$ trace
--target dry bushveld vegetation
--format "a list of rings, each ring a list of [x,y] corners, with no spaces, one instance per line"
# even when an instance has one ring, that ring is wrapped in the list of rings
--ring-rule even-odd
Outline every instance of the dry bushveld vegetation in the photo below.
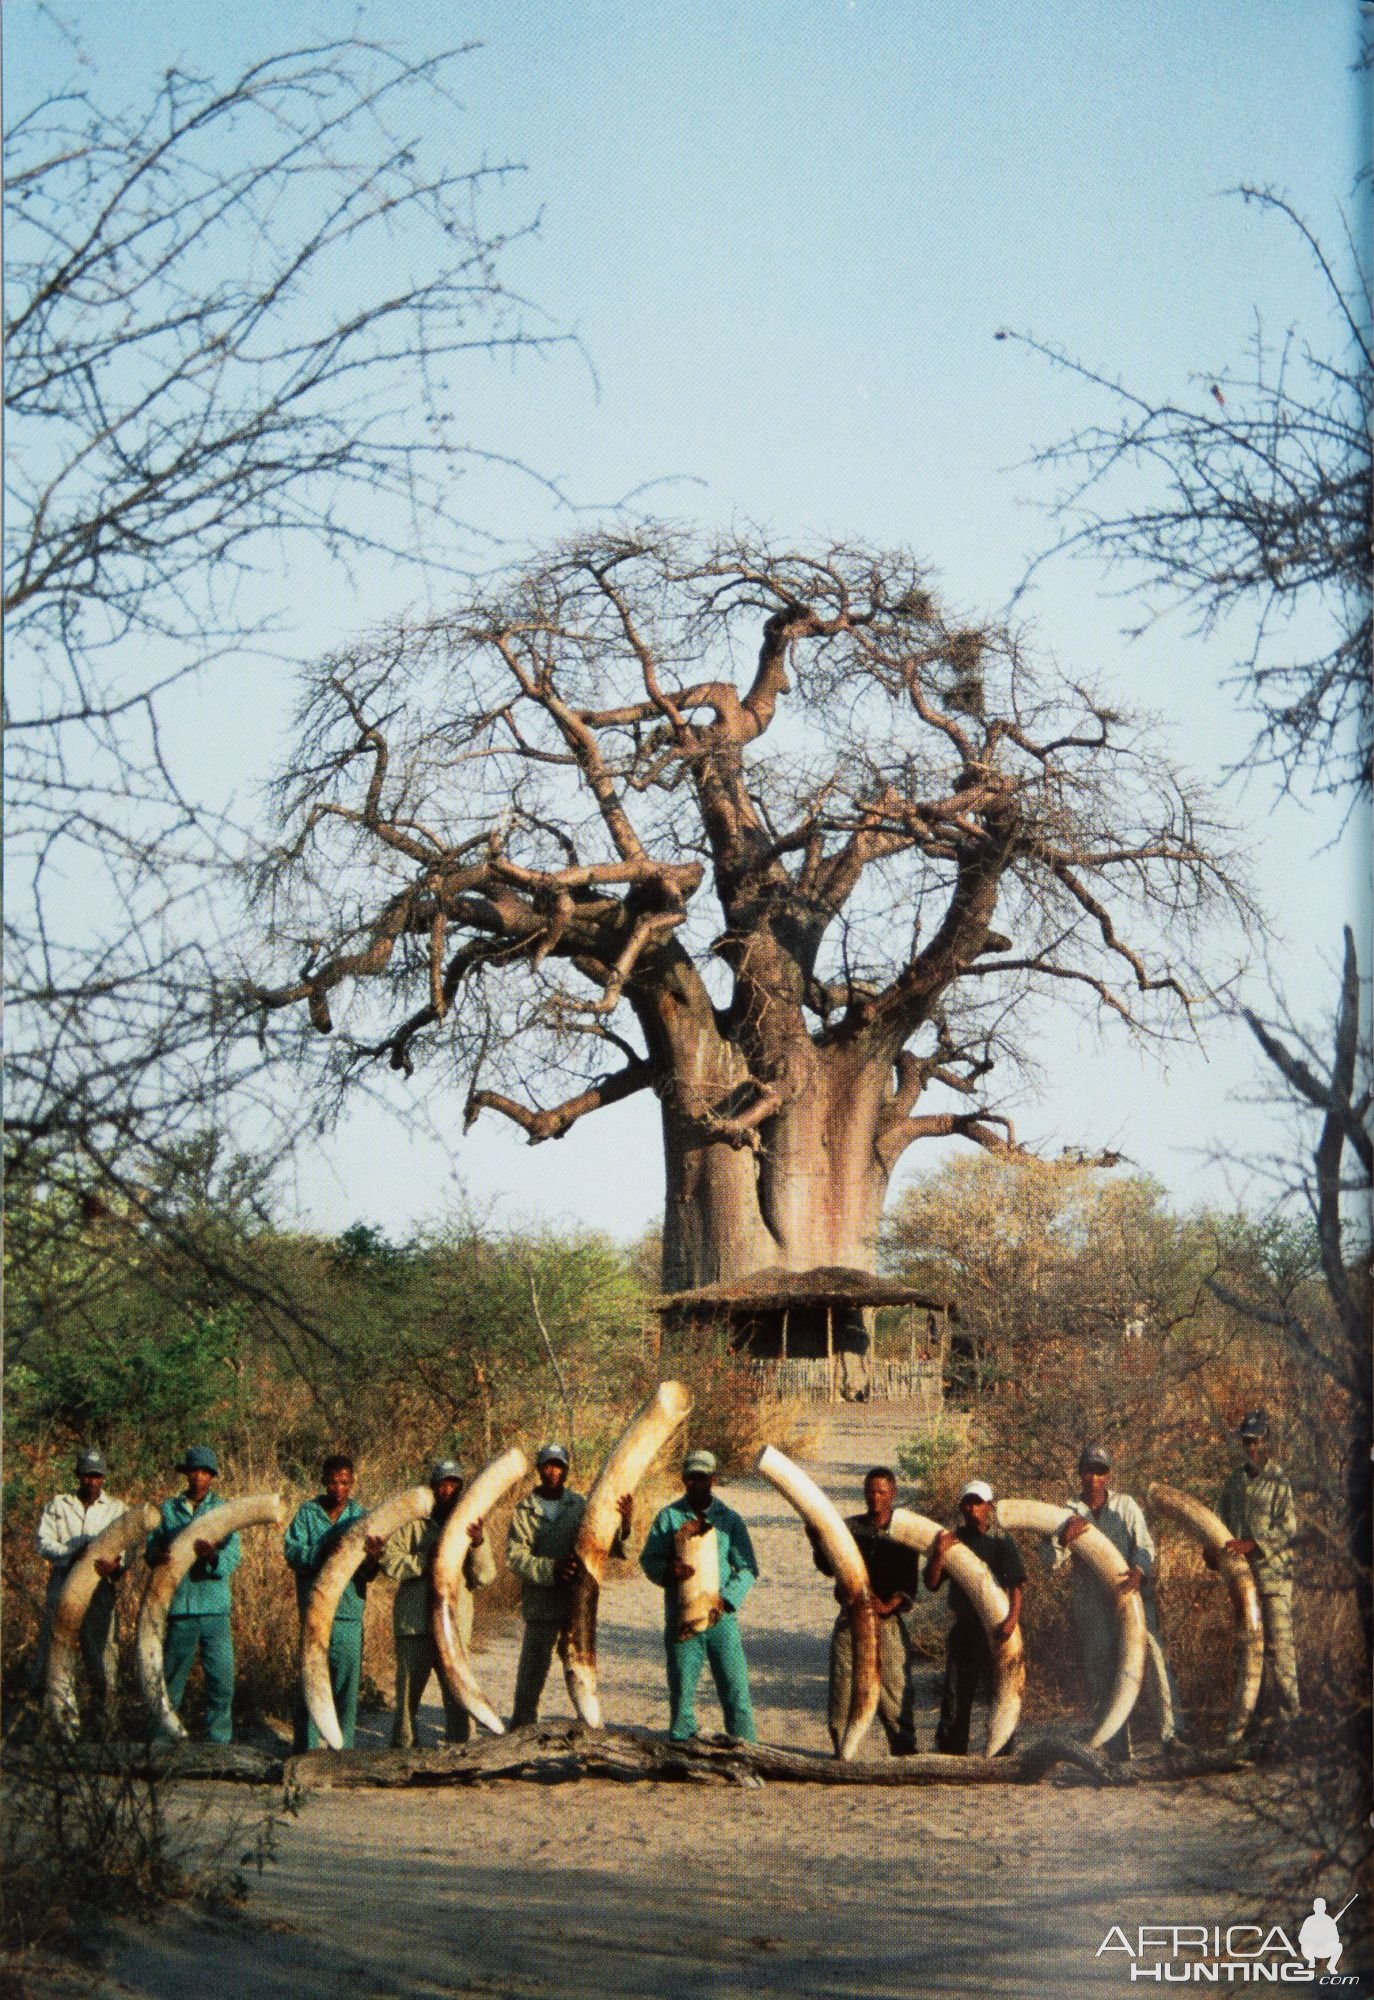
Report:
[[[295,1584],[275,1534],[251,1530],[242,1537],[242,1560],[234,1578],[235,1710],[239,1728],[289,1730],[297,1668]],[[728,1472],[743,1470],[767,1442],[795,1452],[804,1447],[808,1417],[804,1404],[770,1397],[745,1370],[728,1360],[703,1356],[678,1369],[694,1395],[688,1432],[673,1439],[643,1484],[636,1506],[641,1527],[679,1485],[678,1470],[685,1436],[711,1446]],[[618,1396],[599,1399],[577,1369],[564,1369],[573,1398],[571,1432],[566,1409],[532,1399],[523,1425],[497,1428],[459,1448],[471,1473],[492,1453],[518,1443],[530,1458],[545,1436],[572,1437],[576,1483],[585,1490],[633,1410],[658,1379],[655,1365],[641,1355],[620,1381]],[[357,1456],[358,1497],[367,1505],[423,1480],[434,1457],[456,1447],[435,1425],[428,1396],[414,1390],[396,1395],[388,1410],[359,1411],[354,1422],[376,1441]],[[261,1410],[246,1447],[222,1456],[218,1490],[227,1495],[269,1490],[282,1493],[291,1510],[318,1491],[318,1480],[282,1477],[283,1444],[301,1425],[303,1392],[285,1389]],[[6,1539],[5,1563],[8,1609],[5,1636],[10,1688],[10,1726],[36,1717],[25,1675],[34,1657],[47,1573],[25,1525]],[[370,1588],[365,1628],[365,1695],[389,1705],[394,1673],[390,1585],[380,1578]],[[120,1725],[134,1735],[140,1728],[131,1642],[144,1571],[139,1565],[120,1587],[123,1698]],[[519,1584],[500,1559],[509,1519],[521,1487],[491,1516],[486,1529],[498,1562],[498,1580],[479,1600],[478,1618],[517,1607]],[[70,1452],[48,1447],[29,1452],[24,1471],[37,1493],[70,1487]],[[133,1484],[112,1475],[109,1489],[121,1497],[159,1499],[181,1488],[175,1472]],[[199,1670],[188,1688],[185,1716],[193,1731],[201,1718]]]

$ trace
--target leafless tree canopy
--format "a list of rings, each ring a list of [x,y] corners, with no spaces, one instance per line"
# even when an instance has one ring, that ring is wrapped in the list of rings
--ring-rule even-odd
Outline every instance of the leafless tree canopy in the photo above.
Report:
[[[242,846],[210,744],[198,745],[196,770],[183,769],[166,735],[170,688],[214,664],[242,673],[278,623],[289,552],[342,563],[368,550],[451,571],[473,552],[455,496],[473,447],[459,377],[470,352],[531,343],[530,315],[497,276],[507,237],[481,217],[511,167],[477,163],[454,90],[464,50],[408,62],[385,48],[345,38],[268,57],[226,84],[172,68],[138,107],[121,114],[77,86],[10,115],[5,147],[7,435],[5,549],[10,1137],[21,1165],[28,1147],[98,1177],[209,1115],[218,1079],[244,1081],[244,1062],[218,1064],[225,882]]]
[[[1070,525],[1064,546],[1104,556],[1164,603],[1181,604],[1203,634],[1240,612],[1253,637],[1235,670],[1260,719],[1249,759],[1274,766],[1286,787],[1304,775],[1326,790],[1369,789],[1374,711],[1371,695],[1371,385],[1374,380],[1370,275],[1348,233],[1340,250],[1354,277],[1343,281],[1314,232],[1286,201],[1269,191],[1245,188],[1244,197],[1282,216],[1300,236],[1324,283],[1335,331],[1330,347],[1313,347],[1290,330],[1274,341],[1257,325],[1246,365],[1200,378],[1195,402],[1155,402],[1035,339],[1018,338],[1080,378],[1108,391],[1119,409],[1117,421],[1090,426],[1042,453],[1037,462],[1065,476],[1057,508]]]
[[[345,1071],[380,1055],[408,1073],[428,1043],[470,1076],[469,1116],[496,1109],[542,1141],[605,1103],[651,1088],[663,1102],[672,1210],[675,1149],[745,1154],[776,1260],[804,1251],[785,1214],[817,1170],[815,1119],[832,1119],[871,1194],[914,1138],[954,1132],[1004,1148],[1011,1130],[979,1090],[1027,988],[1076,992],[1097,1008],[1157,1027],[1186,1023],[1189,996],[1177,969],[1199,916],[1225,887],[1209,824],[1140,730],[1080,689],[1037,677],[1012,633],[950,624],[912,560],[844,546],[814,556],[737,541],[702,547],[663,529],[571,545],[438,620],[393,626],[320,667],[305,698],[298,752],[279,789],[290,839],[273,874],[279,948],[299,970],[259,992],[269,1010],[301,1004],[323,1032],[346,999]],[[572,1085],[560,1103],[534,1101],[552,1069]],[[916,1109],[933,1085],[954,1091],[959,1109]]]

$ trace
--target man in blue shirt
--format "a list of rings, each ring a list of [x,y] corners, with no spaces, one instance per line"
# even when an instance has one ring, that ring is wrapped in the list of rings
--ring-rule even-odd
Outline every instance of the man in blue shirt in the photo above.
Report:
[[[704,1666],[709,1664],[722,1707],[727,1734],[747,1742],[757,1741],[737,1614],[758,1576],[758,1564],[744,1520],[712,1495],[717,1462],[711,1451],[695,1449],[683,1460],[684,1494],[658,1512],[639,1560],[647,1577],[664,1591],[666,1656],[671,1713],[669,1738],[682,1742],[696,1735],[695,1695]]]
[[[206,1737],[214,1743],[232,1742],[232,1704],[235,1668],[230,1616],[231,1599],[229,1578],[241,1560],[241,1540],[235,1531],[218,1546],[206,1538],[195,1541],[196,1559],[170,1602],[164,1646],[164,1676],[171,1707],[179,1708],[191,1669],[199,1650],[206,1689]],[[210,1489],[220,1470],[215,1453],[207,1446],[192,1446],[175,1469],[186,1476],[186,1491],[163,1502],[160,1525],[148,1537],[144,1551],[150,1567],[166,1563],[171,1543],[182,1530],[224,1504]]]
[[[299,1613],[303,1620],[316,1577],[352,1523],[365,1517],[366,1510],[352,1496],[356,1476],[353,1461],[347,1454],[333,1454],[322,1465],[323,1492],[300,1506],[286,1530],[283,1547],[284,1558],[295,1574]],[[363,1648],[363,1624],[366,1590],[379,1565],[377,1559],[366,1556],[342,1592],[332,1627],[327,1658],[331,1690],[345,1748],[354,1748]],[[306,1708],[303,1691],[298,1684],[294,1712],[293,1752],[317,1749],[321,1740]]]

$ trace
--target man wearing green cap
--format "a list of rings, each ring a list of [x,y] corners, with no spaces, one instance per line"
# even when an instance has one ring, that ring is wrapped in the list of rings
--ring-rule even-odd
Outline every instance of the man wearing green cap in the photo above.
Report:
[[[1233,1537],[1225,1552],[1241,1555],[1249,1562],[1259,1594],[1265,1641],[1264,1673],[1277,1689],[1280,1725],[1285,1730],[1300,1718],[1300,1701],[1292,1620],[1292,1545],[1298,1531],[1291,1481],[1270,1456],[1268,1415],[1261,1409],[1248,1413],[1237,1430],[1244,1460],[1223,1486],[1215,1509]]]
[[[231,1743],[235,1665],[230,1618],[231,1594],[229,1579],[241,1560],[241,1540],[236,1532],[217,1545],[207,1539],[195,1540],[196,1559],[170,1601],[164,1646],[164,1672],[169,1702],[178,1709],[196,1656],[200,1654],[206,1693],[206,1738],[213,1743]],[[224,1504],[211,1487],[220,1470],[216,1454],[207,1446],[191,1446],[175,1469],[186,1476],[186,1491],[163,1502],[160,1525],[148,1536],[144,1551],[150,1568],[166,1563],[172,1541],[185,1528]]]
[[[430,1570],[442,1531],[462,1491],[465,1476],[458,1461],[447,1457],[432,1464],[428,1481],[435,1499],[428,1519],[411,1521],[383,1542],[371,1536],[365,1545],[368,1558],[380,1560],[381,1572],[398,1584],[393,1606],[393,1631],[396,1661],[395,1710],[390,1747],[405,1749],[418,1747],[416,1720],[422,1697],[437,1663],[430,1621]],[[471,1638],[472,1592],[493,1582],[496,1572],[480,1519],[468,1525],[469,1548],[464,1559],[463,1578],[468,1590],[459,1594],[458,1610],[459,1636],[465,1645]],[[472,1719],[439,1674],[448,1743],[467,1742]]]
[[[571,1608],[573,1582],[579,1567],[576,1545],[586,1506],[586,1498],[567,1486],[571,1455],[561,1443],[547,1441],[536,1453],[537,1484],[517,1505],[509,1527],[506,1549],[507,1566],[521,1581],[521,1613],[524,1629],[515,1686],[512,1728],[535,1723],[555,1649]],[[632,1495],[621,1495],[617,1502],[621,1522],[609,1552],[616,1557],[625,1556],[632,1519]]]
[[[641,1566],[651,1581],[664,1590],[665,1644],[670,1702],[670,1739],[684,1742],[696,1734],[695,1696],[704,1666],[709,1663],[723,1711],[726,1733],[743,1741],[757,1741],[737,1614],[760,1572],[744,1519],[713,1496],[717,1458],[705,1449],[693,1449],[683,1462],[684,1493],[656,1516],[641,1555]]]
[[[38,1552],[50,1569],[34,1677],[35,1687],[43,1687],[57,1603],[72,1567],[94,1539],[126,1513],[125,1503],[105,1495],[107,1463],[100,1451],[88,1447],[76,1458],[76,1492],[56,1494],[43,1508],[36,1535]],[[97,1709],[104,1712],[117,1685],[118,1647],[115,1614],[115,1584],[125,1567],[123,1557],[100,1563],[101,1580],[95,1590],[81,1628],[80,1647]]]

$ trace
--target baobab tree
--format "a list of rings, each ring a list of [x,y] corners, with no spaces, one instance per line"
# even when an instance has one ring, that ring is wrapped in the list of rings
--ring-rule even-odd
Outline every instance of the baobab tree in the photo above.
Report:
[[[569,544],[444,616],[387,628],[318,667],[304,695],[299,742],[279,790],[288,838],[267,872],[278,954],[297,970],[253,992],[265,1010],[303,1006],[317,1031],[339,1031],[339,1076],[383,1058],[409,1075],[425,1051],[464,1074],[468,1123],[485,1110],[513,1120],[534,1144],[558,1137],[597,1109],[650,1089],[660,1102],[666,1175],[664,1283],[677,1287],[769,1267],[873,1266],[879,1214],[893,1168],[917,1139],[953,1133],[998,1152],[1017,1148],[1010,1120],[983,1097],[983,1081],[1028,1025],[1021,1010],[1052,988],[1154,1032],[1187,1030],[1189,935],[1230,889],[1201,807],[1157,754],[1152,730],[1133,727],[1083,688],[1034,671],[1016,634],[948,620],[912,558],[838,546],[819,554],[774,552],[747,539],[706,546],[657,527]]]

